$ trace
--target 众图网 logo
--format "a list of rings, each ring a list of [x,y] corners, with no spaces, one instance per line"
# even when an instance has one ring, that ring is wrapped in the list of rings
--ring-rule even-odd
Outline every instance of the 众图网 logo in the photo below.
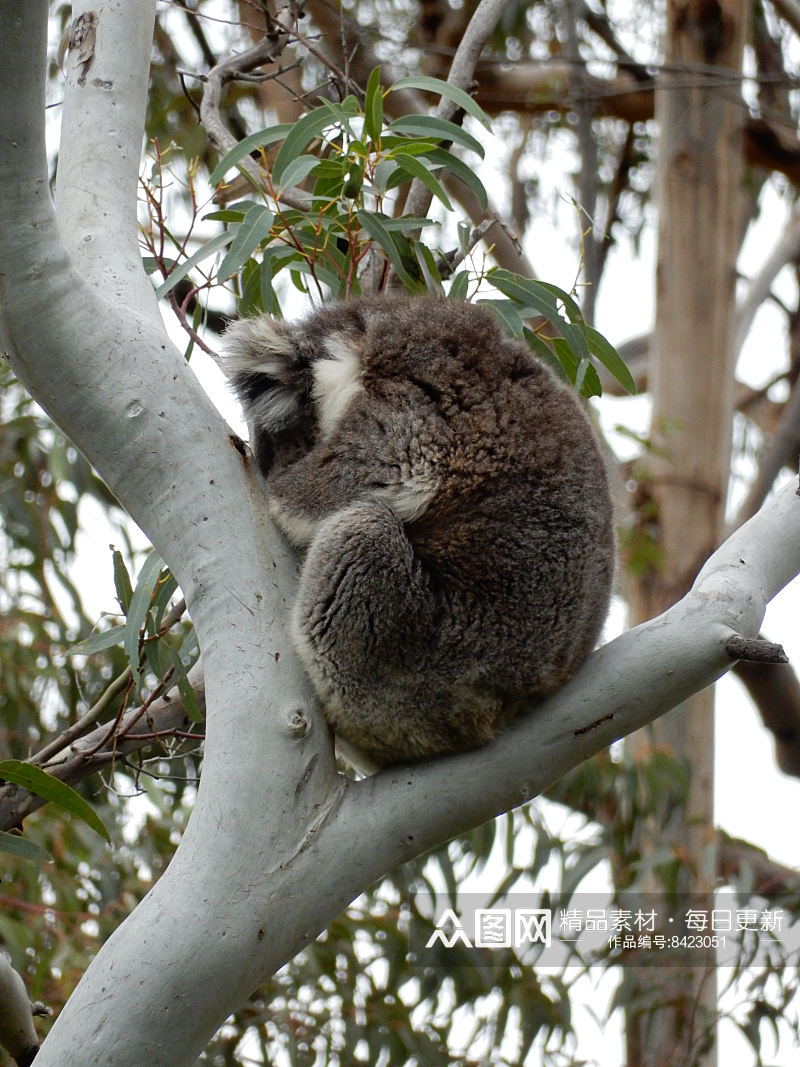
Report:
[[[550,947],[552,936],[552,909],[532,908],[476,908],[473,914],[473,921],[468,932],[460,918],[452,908],[446,908],[435,923],[435,928],[425,945],[426,950],[439,943],[446,949],[459,945],[468,948],[522,948],[535,945]]]

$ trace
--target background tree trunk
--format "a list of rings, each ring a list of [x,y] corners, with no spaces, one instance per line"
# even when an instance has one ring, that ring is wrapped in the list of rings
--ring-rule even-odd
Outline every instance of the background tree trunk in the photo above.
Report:
[[[747,11],[741,0],[670,0],[667,11],[664,85],[657,94],[656,115],[659,126],[657,189],[659,216],[656,321],[649,377],[653,402],[651,435],[655,448],[649,464],[648,496],[654,508],[659,540],[659,564],[634,583],[631,607],[635,622],[656,616],[683,595],[722,535],[730,463],[736,347],[733,332],[735,268],[741,233],[742,203],[741,102],[737,89],[727,95],[721,87],[731,72],[740,72]],[[657,748],[689,767],[691,784],[687,803],[648,830],[653,840],[640,845],[643,855],[657,842],[680,856],[683,866],[677,889],[706,894],[714,887],[717,864],[712,845],[714,773],[713,688],[695,695],[629,741],[636,758],[645,758]],[[713,960],[707,970],[693,967],[646,974],[651,993],[654,976],[662,983],[664,1007],[653,1013],[628,1012],[628,1067],[717,1062],[711,1036],[717,1007]],[[657,889],[652,870],[644,881],[645,889]]]

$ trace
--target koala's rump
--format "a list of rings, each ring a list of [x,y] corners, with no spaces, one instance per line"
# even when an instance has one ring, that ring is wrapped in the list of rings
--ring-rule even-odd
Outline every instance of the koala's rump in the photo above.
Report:
[[[430,580],[440,610],[435,631],[430,637],[439,673],[489,683],[503,690],[535,697],[544,696],[565,682],[596,643],[606,612],[613,572],[613,535],[606,517],[604,486],[588,486],[543,505],[536,490],[516,490],[513,503],[504,501],[505,493],[491,494],[471,506],[468,500],[454,501],[452,508],[432,507],[420,520],[407,526],[407,535]]]

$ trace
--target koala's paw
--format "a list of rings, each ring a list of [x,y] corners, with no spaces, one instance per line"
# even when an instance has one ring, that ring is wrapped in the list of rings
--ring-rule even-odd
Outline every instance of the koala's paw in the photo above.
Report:
[[[248,417],[258,430],[271,435],[278,435],[295,426],[301,415],[302,398],[308,387],[308,368],[301,359],[292,338],[291,328],[281,321],[262,315],[232,323],[225,335],[225,352],[221,365]]]

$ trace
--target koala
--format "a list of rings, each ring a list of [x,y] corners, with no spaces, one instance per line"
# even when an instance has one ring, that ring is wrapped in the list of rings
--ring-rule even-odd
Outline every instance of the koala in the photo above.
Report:
[[[292,623],[293,638],[331,728],[377,767],[464,750],[488,743],[518,712],[563,686],[594,647],[607,613],[614,565],[612,512],[603,460],[590,422],[575,394],[533,356],[526,345],[505,336],[491,311],[468,303],[423,297],[378,297],[325,306],[294,325],[264,315],[236,322],[226,331],[226,372],[249,420],[254,455],[266,478],[269,513],[303,557]]]

